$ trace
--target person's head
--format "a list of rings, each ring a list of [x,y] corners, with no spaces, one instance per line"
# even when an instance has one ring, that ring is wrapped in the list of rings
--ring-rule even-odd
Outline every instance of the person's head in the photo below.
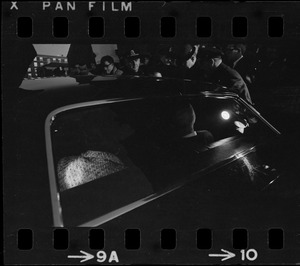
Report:
[[[128,58],[128,67],[135,72],[138,72],[139,71],[140,63],[140,58],[133,58],[135,59],[130,58],[129,60]]]
[[[114,61],[112,57],[110,56],[104,56],[103,58],[102,56],[101,63],[103,67],[103,69],[105,73],[106,74],[110,75],[114,67]]]
[[[177,106],[176,111],[175,111],[171,120],[171,122],[176,132],[173,132],[178,136],[183,137],[189,134],[194,132],[194,125],[196,120],[196,116],[193,107],[188,103],[182,103],[178,105]]]
[[[230,44],[226,46],[225,51],[225,56],[227,61],[231,63],[234,62],[243,56],[246,50],[246,45],[242,44]]]
[[[96,68],[96,63],[91,63],[90,66],[91,66],[91,70],[95,70]]]
[[[160,49],[158,53],[159,57],[159,59],[163,65],[167,66],[176,65],[176,56],[174,52],[173,51],[173,47],[164,47]]]
[[[222,62],[222,57],[223,53],[218,49],[214,48],[206,48],[199,52],[199,53],[197,61],[200,68],[207,72],[210,72],[215,70]]]
[[[130,50],[129,54],[126,57],[126,64],[128,68],[135,72],[138,72],[141,62],[139,53],[133,50]]]
[[[172,65],[172,58],[166,54],[162,54],[161,56],[160,54],[160,60],[163,64],[164,65],[168,66]]]
[[[144,56],[143,61],[143,65],[149,65],[150,61],[150,57],[151,56],[148,55]]]
[[[89,71],[88,66],[87,68],[87,64],[76,64],[72,70],[73,71],[75,75],[88,75]]]
[[[198,45],[185,44],[185,45],[180,48],[179,53],[179,61],[180,61],[182,66],[189,69],[193,67],[195,65],[197,57]]]

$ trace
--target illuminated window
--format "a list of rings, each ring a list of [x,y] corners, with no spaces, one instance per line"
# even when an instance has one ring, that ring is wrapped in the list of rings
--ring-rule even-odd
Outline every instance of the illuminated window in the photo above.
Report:
[[[34,62],[34,66],[37,67],[38,66],[37,62]]]
[[[28,72],[31,72],[31,68],[28,68]]]
[[[40,66],[43,66],[44,64],[45,63],[40,63]]]
[[[65,224],[80,224],[142,199],[154,193],[153,189],[149,181],[144,174],[127,155],[127,148],[123,148],[119,142],[123,138],[129,138],[135,131],[128,123],[124,124],[115,119],[114,111],[110,108],[101,105],[97,105],[90,108],[84,108],[80,107],[61,112],[52,116],[56,119],[47,121],[47,127],[49,134],[46,140],[51,139],[52,150],[47,151],[48,154],[53,156],[53,166],[49,166],[57,168],[52,172],[57,174],[50,176],[53,180],[52,184],[59,186],[57,187],[51,186],[51,192],[59,193],[59,198],[61,206],[60,215],[62,215]],[[91,125],[99,121],[101,126],[95,130]],[[97,141],[101,141],[101,145],[93,144],[95,139],[94,135]],[[119,139],[115,144],[111,144],[111,140],[115,138]],[[101,202],[100,206],[96,206],[95,202]],[[120,112],[124,114],[124,107]],[[84,202],[79,203],[84,197]],[[85,131],[81,130],[82,125]]]
[[[73,156],[62,159],[59,163],[58,168],[58,174],[59,182],[61,186],[61,190],[69,189],[92,181],[98,178],[104,177],[121,171],[127,168],[121,160],[116,156],[110,153],[98,151],[88,151],[75,158]]]

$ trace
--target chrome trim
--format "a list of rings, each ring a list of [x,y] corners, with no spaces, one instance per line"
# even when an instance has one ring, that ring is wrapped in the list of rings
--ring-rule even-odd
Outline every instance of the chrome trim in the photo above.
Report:
[[[176,186],[175,187],[169,188],[165,191],[164,192],[152,194],[140,200],[134,202],[125,206],[108,213],[90,221],[86,223],[79,225],[79,227],[95,227],[107,222],[124,214],[128,212],[146,204],[167,194],[168,194],[182,186],[182,184]]]
[[[231,92],[219,93],[212,92],[208,91],[203,91],[202,94],[206,97],[214,97],[224,99],[229,98],[233,98],[240,102],[249,109],[257,115],[262,121],[265,124],[272,130],[275,132],[277,133],[275,134],[281,135],[281,132],[278,130],[265,119],[251,104],[247,103],[244,99],[240,98],[237,94]]]
[[[281,135],[281,132],[278,130],[267,121],[253,106],[249,104],[243,99],[239,97],[238,96],[238,100],[242,102],[243,104],[244,105],[257,115],[262,121],[264,123],[270,128],[274,131],[279,135]]]
[[[53,158],[52,153],[51,131],[50,130],[51,126],[54,117],[51,112],[47,117],[45,123],[45,130],[46,152],[48,165],[48,169],[50,188],[51,199],[53,218],[54,227],[62,227],[64,226],[63,222],[62,213],[61,214],[62,209],[60,203],[59,192],[58,194],[57,187],[57,183],[55,177],[55,171]]]

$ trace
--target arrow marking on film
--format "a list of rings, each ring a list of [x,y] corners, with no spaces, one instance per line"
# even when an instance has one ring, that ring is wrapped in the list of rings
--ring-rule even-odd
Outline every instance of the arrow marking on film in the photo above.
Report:
[[[220,261],[224,261],[232,258],[235,257],[235,254],[226,250],[222,249],[221,250],[221,251],[227,253],[225,254],[209,254],[209,257],[225,257]]]
[[[76,258],[83,259],[79,262],[81,263],[92,259],[95,257],[93,255],[81,250],[80,251],[81,253],[85,255],[68,255],[68,258]]]

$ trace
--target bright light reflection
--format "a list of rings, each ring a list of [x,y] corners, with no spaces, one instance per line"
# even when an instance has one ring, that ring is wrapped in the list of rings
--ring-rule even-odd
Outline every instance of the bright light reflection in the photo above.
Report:
[[[85,174],[83,170],[84,168],[84,162],[78,159],[75,160],[69,164],[65,172],[65,183],[68,189],[71,188],[75,187],[83,183],[84,179],[84,174]]]
[[[237,154],[235,155],[237,159],[242,158],[244,156],[241,154]]]
[[[224,120],[228,120],[230,117],[230,116],[229,112],[225,111],[222,111],[221,116]]]
[[[243,160],[244,163],[248,170],[250,179],[252,180],[250,181],[254,181],[255,174],[254,169],[255,169],[248,159],[246,158],[248,157],[242,157],[241,160]]]

